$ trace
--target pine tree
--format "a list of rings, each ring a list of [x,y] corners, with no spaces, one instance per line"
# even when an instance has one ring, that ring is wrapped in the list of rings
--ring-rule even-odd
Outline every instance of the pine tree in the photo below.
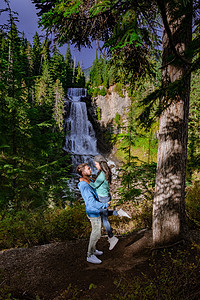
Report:
[[[20,37],[11,13],[10,21],[8,24],[9,31],[0,36],[1,49],[0,58],[1,67],[0,72],[0,145],[1,150],[0,161],[0,207],[1,211],[5,211],[9,209],[10,214],[16,210],[27,209],[48,205],[49,198],[55,202],[60,202],[63,189],[66,185],[63,180],[63,174],[68,168],[65,163],[67,160],[63,153],[62,149],[64,138],[64,134],[61,130],[63,101],[61,84],[58,82],[54,90],[53,81],[50,73],[49,62],[48,58],[44,63],[41,70],[34,73],[37,77],[37,84],[34,88],[35,81],[31,79],[32,73],[33,59],[31,46],[24,36]],[[30,101],[30,95],[33,89],[36,91],[36,100]],[[35,66],[41,66],[41,59],[39,54],[38,61],[35,57]],[[41,71],[42,75],[38,75]]]
[[[78,87],[83,88],[85,87],[85,77],[82,69],[79,63],[78,64],[78,65],[76,69],[75,85]]]
[[[0,108],[1,121],[0,125],[1,137],[2,155],[0,161],[0,166],[2,173],[0,207],[4,206],[19,207],[21,182],[23,175],[23,161],[27,152],[27,146],[29,139],[29,135],[30,125],[28,117],[28,113],[29,105],[27,99],[26,79],[27,71],[26,55],[24,51],[25,46],[24,42],[25,42],[24,38],[19,39],[17,28],[11,17],[11,21],[9,27],[10,29],[5,40],[4,38],[3,44],[8,46],[3,48],[4,52],[4,62],[6,67],[1,75],[5,86],[2,86],[3,93],[1,93],[1,110]]]
[[[42,49],[41,44],[38,33],[36,32],[33,39],[32,53],[31,57],[32,61],[33,75],[36,76],[40,75],[42,71],[41,65],[42,63]]]
[[[94,87],[100,87],[98,86],[102,85],[103,81],[102,74],[103,62],[101,57],[99,58],[95,58],[97,59],[93,62],[90,72],[90,81]]]
[[[54,100],[53,93],[53,80],[50,71],[49,61],[48,60],[44,62],[42,68],[43,68],[42,72],[42,76],[38,79],[36,81],[35,97],[35,101],[37,105],[45,105],[45,104],[49,106],[49,105],[53,107],[53,98]]]
[[[53,116],[55,120],[59,130],[61,131],[63,130],[64,114],[64,91],[62,87],[62,85],[59,79],[57,79],[53,87],[54,94],[55,100],[54,108],[54,112]]]
[[[70,48],[70,45],[68,44],[65,56],[65,62],[66,66],[72,69],[73,67],[73,61]]]
[[[66,52],[64,61],[65,63],[64,77],[63,86],[66,95],[67,92],[67,89],[73,85],[72,83],[73,75],[73,62],[71,53],[69,43]]]
[[[40,65],[44,66],[42,65],[48,62],[50,62],[50,53],[51,53],[50,49],[51,41],[47,40],[49,39],[47,38],[46,37],[42,45],[42,50],[41,54],[42,54],[41,60],[42,58],[42,64]]]

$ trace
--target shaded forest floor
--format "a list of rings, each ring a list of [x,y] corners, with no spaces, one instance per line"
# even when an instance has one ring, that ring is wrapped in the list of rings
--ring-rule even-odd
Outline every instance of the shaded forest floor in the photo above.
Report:
[[[15,299],[26,300],[38,299],[47,300],[76,299],[117,299],[114,294],[117,294],[123,278],[127,278],[131,281],[134,277],[146,272],[151,272],[149,265],[149,261],[152,257],[152,234],[151,230],[142,230],[119,238],[120,240],[113,250],[109,251],[108,246],[107,237],[103,236],[98,243],[98,249],[105,251],[101,258],[103,263],[99,265],[90,264],[86,260],[86,256],[88,240],[80,240],[55,243],[27,248],[11,249],[0,252],[0,261],[1,279],[0,288],[5,290],[7,286]],[[189,234],[194,237],[195,242],[200,242],[200,231],[196,231]],[[200,299],[200,290],[199,297],[195,299]]]

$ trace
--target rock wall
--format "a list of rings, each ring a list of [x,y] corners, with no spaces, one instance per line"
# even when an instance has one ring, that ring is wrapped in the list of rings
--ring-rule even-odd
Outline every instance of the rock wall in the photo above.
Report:
[[[129,108],[131,104],[130,97],[129,99],[128,94],[124,89],[123,93],[124,97],[120,97],[114,90],[114,86],[110,87],[106,96],[100,96],[100,95],[92,99],[92,105],[97,111],[97,107],[99,108],[99,112],[100,116],[99,115],[98,122],[102,125],[100,126],[105,126],[113,121],[117,113],[121,116],[123,120],[126,120],[129,109]]]
[[[117,113],[121,116],[120,120],[125,126],[126,124],[127,118],[131,101],[129,97],[127,91],[123,90],[124,97],[120,97],[117,92],[115,92],[114,86],[110,87],[106,96],[98,96],[94,98],[88,102],[88,117],[92,124],[94,129],[97,140],[97,146],[99,151],[104,154],[108,156],[113,152],[113,143],[111,137],[112,133],[119,133],[119,130],[116,125],[114,121],[115,117]]]

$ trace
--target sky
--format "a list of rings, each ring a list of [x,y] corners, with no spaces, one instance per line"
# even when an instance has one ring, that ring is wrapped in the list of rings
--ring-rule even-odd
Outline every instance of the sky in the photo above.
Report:
[[[45,32],[40,28],[38,28],[38,23],[37,11],[33,3],[29,0],[10,0],[10,5],[12,10],[17,12],[19,21],[17,24],[17,27],[20,32],[24,31],[26,39],[32,43],[36,30],[39,35],[45,36]],[[79,62],[83,69],[87,68],[91,66],[96,57],[96,46],[93,42],[93,48],[82,48],[80,52],[75,48],[71,45],[71,52],[72,56],[76,63]],[[0,24],[3,24],[8,18],[7,13],[3,13],[0,17]],[[59,49],[63,56],[66,54],[67,45],[60,47]],[[5,2],[2,0],[0,0],[0,9],[5,7]]]

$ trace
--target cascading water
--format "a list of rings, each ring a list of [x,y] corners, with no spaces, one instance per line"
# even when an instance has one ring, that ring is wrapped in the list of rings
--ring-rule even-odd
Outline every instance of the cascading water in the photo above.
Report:
[[[93,158],[97,153],[97,142],[95,137],[95,133],[91,123],[88,119],[86,103],[80,100],[87,95],[86,89],[80,88],[68,88],[68,98],[66,101],[66,117],[65,121],[66,139],[66,143],[64,149],[67,152],[72,154],[72,168],[74,172],[77,165],[81,163],[87,162],[92,168],[95,173]]]

